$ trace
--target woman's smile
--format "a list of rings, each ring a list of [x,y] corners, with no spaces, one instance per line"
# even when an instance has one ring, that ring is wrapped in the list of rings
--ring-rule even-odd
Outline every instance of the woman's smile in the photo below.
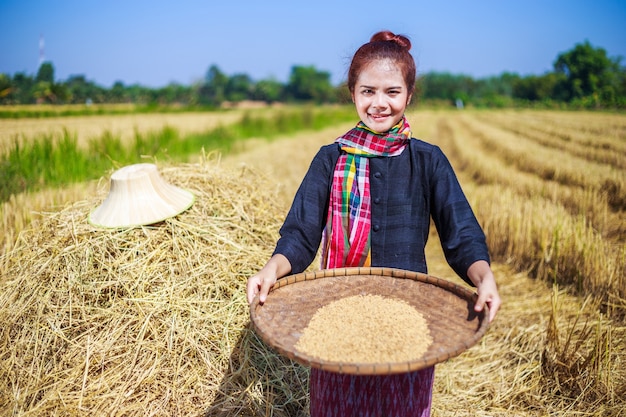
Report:
[[[389,130],[400,121],[411,98],[400,68],[391,60],[376,60],[362,70],[357,80],[354,92],[352,96],[358,114],[362,122],[375,132],[382,133]]]

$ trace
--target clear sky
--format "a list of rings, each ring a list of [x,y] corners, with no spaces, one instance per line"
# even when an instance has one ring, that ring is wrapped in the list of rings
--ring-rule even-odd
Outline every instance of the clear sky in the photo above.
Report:
[[[35,76],[40,63],[40,36],[44,36],[44,58],[55,66],[55,80],[64,80],[73,75],[82,75],[101,86],[110,87],[116,80],[128,85],[136,83],[150,87],[161,87],[173,82],[188,85],[203,78],[211,64],[217,65],[226,75],[247,74],[255,81],[270,78],[286,83],[293,65],[314,65],[318,70],[330,72],[334,84],[343,81],[352,53],[378,30],[387,29],[407,35],[411,40],[419,72],[442,71],[482,78],[507,71],[525,75],[539,75],[551,70],[556,56],[587,40],[594,46],[604,48],[611,57],[623,56],[626,66],[626,0],[450,0],[446,1],[400,0],[323,0],[309,1],[287,0],[111,0],[101,1],[79,0],[0,0],[0,72],[12,75],[20,71]]]

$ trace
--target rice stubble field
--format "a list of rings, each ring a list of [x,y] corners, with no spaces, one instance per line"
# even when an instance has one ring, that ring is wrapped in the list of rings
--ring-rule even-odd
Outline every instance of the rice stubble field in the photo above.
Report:
[[[161,166],[162,175],[171,182],[196,193],[197,200],[190,210],[159,225],[122,231],[97,230],[86,223],[87,214],[107,195],[107,176],[50,204],[45,191],[22,198],[25,206],[40,213],[32,224],[26,224],[0,256],[0,380],[8,381],[0,389],[0,412],[4,415],[243,415],[307,416],[307,370],[276,355],[251,331],[244,291],[245,281],[271,254],[278,230],[297,185],[315,151],[351,126],[344,124],[313,133],[308,132],[268,143],[254,142],[234,156],[202,155],[197,163]],[[553,415],[624,416],[626,389],[624,302],[624,209],[620,204],[624,190],[624,170],[615,154],[624,156],[626,121],[623,115],[547,112],[480,112],[416,111],[409,115],[415,136],[440,145],[449,156],[488,236],[504,307],[481,342],[458,357],[437,366],[433,404],[433,416],[538,416]],[[431,275],[459,281],[446,264],[434,233],[426,249]],[[6,220],[3,231],[10,234],[11,222]]]

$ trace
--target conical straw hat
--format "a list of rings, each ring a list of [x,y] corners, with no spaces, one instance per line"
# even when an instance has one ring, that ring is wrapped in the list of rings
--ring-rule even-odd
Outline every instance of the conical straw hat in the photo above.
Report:
[[[143,163],[123,167],[112,174],[109,194],[102,204],[90,213],[89,222],[96,226],[111,228],[126,228],[157,223],[174,216],[188,209],[194,203],[195,197],[192,193],[170,184],[163,180],[154,164]]]

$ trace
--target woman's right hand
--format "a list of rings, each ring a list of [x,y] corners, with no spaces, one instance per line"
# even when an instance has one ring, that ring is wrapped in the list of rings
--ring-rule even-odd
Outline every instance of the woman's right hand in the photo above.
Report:
[[[258,294],[260,304],[264,303],[271,288],[279,278],[288,274],[291,270],[291,264],[285,256],[280,254],[275,254],[259,272],[248,279],[247,284],[247,300],[250,305],[253,301]]]

